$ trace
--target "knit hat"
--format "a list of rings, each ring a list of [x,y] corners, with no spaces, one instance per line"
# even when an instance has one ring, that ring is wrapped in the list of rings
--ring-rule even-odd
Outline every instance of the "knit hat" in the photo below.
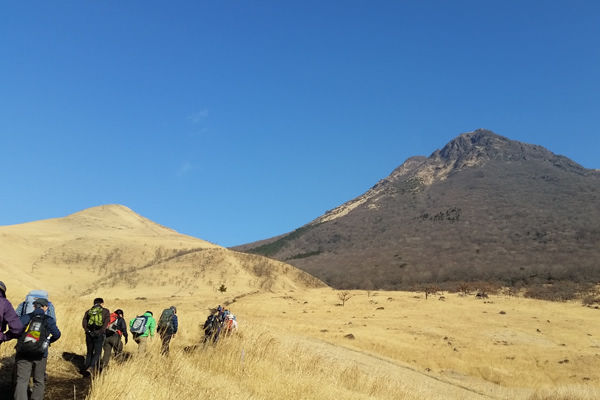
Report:
[[[37,305],[41,307],[45,307],[49,306],[48,300],[43,298],[36,298],[33,303],[34,307],[35,306]]]

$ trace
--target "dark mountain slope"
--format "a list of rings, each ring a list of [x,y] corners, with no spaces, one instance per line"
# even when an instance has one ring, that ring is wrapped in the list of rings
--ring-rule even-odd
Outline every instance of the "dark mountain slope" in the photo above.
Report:
[[[565,157],[556,155],[542,147],[513,141],[484,129],[459,136],[429,157],[412,157],[366,193],[344,204],[291,233],[235,248],[244,251],[261,254],[288,262],[339,288],[408,288],[416,283],[473,280],[499,280],[512,284],[559,279],[580,281],[600,279],[600,173],[586,169]]]

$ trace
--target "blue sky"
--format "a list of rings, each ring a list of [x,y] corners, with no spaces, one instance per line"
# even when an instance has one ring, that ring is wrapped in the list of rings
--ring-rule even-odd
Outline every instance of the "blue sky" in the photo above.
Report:
[[[594,1],[212,1],[78,1],[3,2],[0,9],[0,226],[58,217],[100,204],[124,204],[144,216],[175,230],[226,246],[262,239],[295,229],[332,208],[364,192],[412,155],[428,155],[462,132],[484,127],[515,140],[538,144],[590,168],[600,168],[600,2]]]

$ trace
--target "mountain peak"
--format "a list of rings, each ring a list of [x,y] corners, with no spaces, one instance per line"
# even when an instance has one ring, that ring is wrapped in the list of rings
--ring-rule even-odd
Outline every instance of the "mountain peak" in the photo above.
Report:
[[[479,159],[482,160],[501,159],[507,161],[519,159],[523,159],[524,153],[536,153],[542,148],[538,146],[527,145],[516,141],[512,141],[489,130],[481,129],[474,130],[476,131],[464,133],[452,140],[440,150],[436,150],[430,157],[453,162]],[[546,150],[544,156],[552,154]]]
[[[547,163],[564,170],[579,174],[586,174],[586,169],[568,158],[553,153],[542,146],[530,144],[512,140],[485,129],[476,129],[478,130],[461,134],[452,140],[441,149],[432,153],[428,160],[430,164],[436,165],[436,169],[444,171],[442,178],[452,171],[460,170],[466,167],[480,166],[491,161],[511,162],[530,161],[537,161]]]
[[[563,156],[557,155],[540,146],[518,142],[484,129],[460,134],[428,157],[411,157],[365,193],[327,212],[310,223],[290,233],[245,246],[244,250],[288,261],[325,280],[337,288],[407,288],[419,283],[486,279],[525,284],[535,282],[549,283],[554,280],[596,281],[600,275],[597,267],[600,251],[597,245],[600,238],[600,211],[597,206],[600,195],[600,181],[596,172],[584,168]]]
[[[88,208],[70,215],[64,218],[65,221],[79,227],[85,227],[97,229],[108,229],[131,230],[140,229],[155,234],[161,232],[165,232],[176,233],[171,229],[160,225],[138,214],[126,206],[117,204],[109,204]]]
[[[128,207],[118,204],[108,204],[106,205],[95,206],[74,213],[66,217],[70,219],[120,219],[143,218]]]
[[[462,133],[449,142],[441,149],[434,151],[429,157],[419,156],[410,157],[387,177],[381,180],[363,195],[351,200],[319,217],[312,223],[321,223],[342,217],[370,200],[372,208],[379,199],[399,190],[415,191],[445,180],[454,174],[466,169],[482,167],[491,162],[509,163],[526,162],[542,163],[552,168],[557,168],[567,172],[585,176],[594,171],[588,170],[564,156],[557,155],[541,146],[524,143],[506,138],[486,129],[477,129],[470,132]]]

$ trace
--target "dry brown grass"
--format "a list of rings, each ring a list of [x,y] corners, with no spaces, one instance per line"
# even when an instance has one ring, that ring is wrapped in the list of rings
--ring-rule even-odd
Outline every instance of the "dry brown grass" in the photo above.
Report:
[[[136,345],[131,342],[124,349],[135,356],[125,362],[113,362],[108,370],[94,380],[88,400],[108,399],[121,392],[126,399],[146,399],[149,392],[156,399],[190,396],[220,396],[231,399],[368,399],[445,399],[482,398],[539,400],[600,398],[600,377],[597,369],[600,327],[596,320],[598,311],[575,304],[549,303],[527,299],[490,296],[489,302],[445,294],[446,301],[426,300],[420,294],[405,292],[355,293],[351,301],[341,308],[335,291],[327,289],[288,292],[263,292],[242,297],[229,306],[240,319],[240,335],[188,353],[183,348],[199,344],[200,328],[209,307],[233,299],[234,293],[225,298],[209,292],[205,297],[152,298],[145,300],[105,298],[108,308],[124,308],[127,319],[148,309],[158,315],[162,309],[172,304],[177,305],[182,328],[172,345],[172,355],[167,358],[159,356],[158,340],[153,341],[148,356],[136,356]],[[84,339],[80,325],[81,316],[89,306],[89,300],[56,298],[59,324],[64,336],[51,349],[48,369],[50,380],[47,399],[73,398],[73,385],[80,399],[87,383],[73,363],[62,358],[66,354],[85,355]],[[11,365],[12,345],[0,346],[0,359],[4,360],[4,370]]]

